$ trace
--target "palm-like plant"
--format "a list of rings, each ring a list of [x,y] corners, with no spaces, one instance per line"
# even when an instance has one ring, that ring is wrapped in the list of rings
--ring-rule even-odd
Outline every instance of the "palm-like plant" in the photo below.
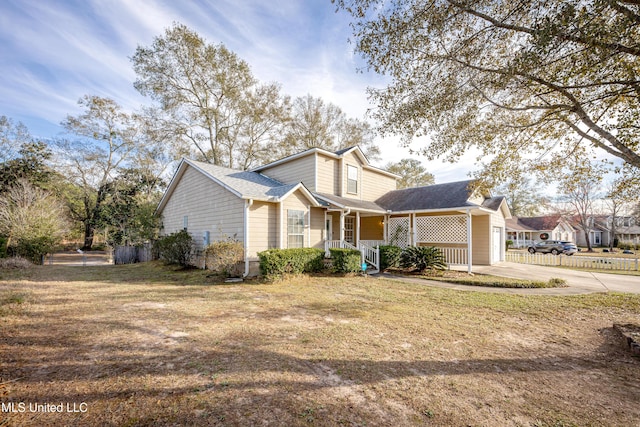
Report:
[[[405,248],[401,255],[400,263],[403,268],[412,268],[416,271],[435,270],[443,270],[447,267],[442,253],[437,247],[423,246],[417,246],[415,247],[409,247]]]

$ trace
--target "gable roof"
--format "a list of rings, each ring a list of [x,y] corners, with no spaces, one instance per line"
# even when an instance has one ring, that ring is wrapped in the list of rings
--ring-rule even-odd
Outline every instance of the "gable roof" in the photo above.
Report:
[[[193,168],[241,199],[252,199],[261,201],[278,202],[284,199],[297,190],[301,190],[314,206],[321,206],[309,191],[302,183],[292,184],[284,184],[276,180],[255,172],[237,170],[183,158],[162,199],[156,211],[160,212],[164,207],[170,196],[187,167]]]
[[[555,229],[563,218],[561,214],[556,214],[552,215],[533,217],[515,217],[506,220],[506,225],[508,229],[516,231],[549,231]]]
[[[400,178],[400,176],[380,168],[370,165],[369,161],[364,153],[358,145],[334,151],[333,152],[317,147],[311,148],[306,150],[277,160],[270,163],[253,168],[249,171],[256,172],[261,172],[273,167],[310,155],[321,154],[330,158],[339,159],[352,152],[362,161],[363,167],[389,176],[395,178]]]
[[[405,211],[427,210],[456,208],[479,207],[479,205],[468,201],[471,195],[469,188],[472,180],[462,181],[396,190],[387,193],[374,202],[384,209],[398,212]]]

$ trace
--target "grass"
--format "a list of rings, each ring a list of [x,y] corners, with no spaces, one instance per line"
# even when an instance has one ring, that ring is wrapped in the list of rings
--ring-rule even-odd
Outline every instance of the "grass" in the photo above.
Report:
[[[421,276],[426,279],[471,286],[480,286],[504,288],[546,288],[565,287],[567,284],[560,279],[551,280],[546,282],[545,281],[521,279],[503,277],[491,275],[481,274],[470,275],[462,273],[454,276],[448,277],[447,275],[441,276],[437,275],[433,276]]]
[[[54,425],[341,425],[536,426],[573,425],[588,426],[635,425],[640,417],[640,360],[628,354],[611,330],[613,323],[640,324],[640,295],[610,293],[566,297],[528,296],[467,292],[364,277],[292,277],[273,283],[224,284],[200,270],[178,270],[151,263],[126,266],[84,267],[43,266],[24,271],[0,270],[0,301],[14,301],[19,293],[22,301],[2,305],[12,309],[0,315],[0,402],[86,403],[86,413],[2,413],[0,425],[19,426]]]

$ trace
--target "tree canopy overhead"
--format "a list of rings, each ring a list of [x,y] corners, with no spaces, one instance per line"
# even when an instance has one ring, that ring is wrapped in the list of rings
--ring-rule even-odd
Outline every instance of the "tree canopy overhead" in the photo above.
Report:
[[[595,147],[622,161],[634,174],[640,170],[640,75],[640,2],[608,0],[394,0],[333,0],[352,15],[356,47],[373,71],[390,76],[392,82],[384,89],[370,89],[370,96],[378,106],[376,113],[384,132],[401,134],[407,146],[416,137],[427,136],[430,142],[421,152],[429,158],[443,157],[453,161],[474,145],[483,157],[492,159],[485,165],[485,175],[502,181],[507,173],[522,167],[543,170],[561,162],[579,147]]]

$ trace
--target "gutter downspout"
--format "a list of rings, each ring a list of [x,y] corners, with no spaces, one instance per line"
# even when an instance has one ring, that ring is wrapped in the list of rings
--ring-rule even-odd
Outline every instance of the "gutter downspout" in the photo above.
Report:
[[[244,215],[244,253],[245,269],[244,273],[242,277],[244,278],[249,275],[249,218],[250,208],[253,204],[253,199],[248,199],[245,204]]]

